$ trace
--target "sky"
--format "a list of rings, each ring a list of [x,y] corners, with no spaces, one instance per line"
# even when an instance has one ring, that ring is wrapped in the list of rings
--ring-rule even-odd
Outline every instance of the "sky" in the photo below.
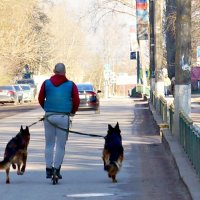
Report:
[[[90,47],[89,47],[92,51],[96,51],[100,54],[104,54],[101,52],[104,51],[104,41],[106,36],[108,41],[113,39],[114,44],[112,44],[112,49],[108,50],[113,52],[114,56],[118,57],[118,63],[121,57],[124,63],[124,59],[129,59],[130,55],[130,26],[135,25],[135,17],[131,16],[127,14],[122,14],[116,13],[105,16],[98,21],[98,15],[92,15],[88,16],[88,11],[92,9],[95,2],[98,2],[98,0],[53,0],[55,4],[65,3],[66,11],[73,18],[78,21],[81,17],[81,24],[84,32],[86,33],[88,40],[87,42]],[[129,12],[131,11],[126,8],[123,9]]]

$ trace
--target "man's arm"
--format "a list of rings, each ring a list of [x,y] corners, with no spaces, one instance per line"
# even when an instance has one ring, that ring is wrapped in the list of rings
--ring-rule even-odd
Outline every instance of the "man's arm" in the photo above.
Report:
[[[73,104],[71,113],[74,114],[77,112],[80,102],[78,91],[78,89],[76,85],[74,84],[76,83],[73,83],[72,90],[72,102]]]
[[[44,108],[45,96],[45,83],[44,81],[40,89],[40,91],[38,97],[38,101],[42,108]]]

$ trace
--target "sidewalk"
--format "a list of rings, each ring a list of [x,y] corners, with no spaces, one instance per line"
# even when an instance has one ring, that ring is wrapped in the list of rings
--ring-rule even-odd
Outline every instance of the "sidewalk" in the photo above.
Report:
[[[173,157],[179,171],[180,176],[190,192],[191,196],[192,196],[193,200],[199,200],[200,198],[200,179],[193,168],[187,156],[180,145],[175,137],[170,133],[169,129],[165,128],[161,130],[162,138],[162,140],[165,145],[170,151]],[[191,105],[191,110],[192,110],[191,114],[191,118],[192,118],[195,124],[200,124],[200,103],[197,105],[193,104],[194,100]],[[158,125],[163,123],[161,118],[155,110],[152,104],[150,103],[149,102],[149,107],[152,113],[155,120]]]
[[[198,125],[200,128],[200,94],[192,94],[191,97],[191,119],[193,120],[194,124]],[[174,99],[172,95],[166,97],[165,98],[169,104],[173,103]]]

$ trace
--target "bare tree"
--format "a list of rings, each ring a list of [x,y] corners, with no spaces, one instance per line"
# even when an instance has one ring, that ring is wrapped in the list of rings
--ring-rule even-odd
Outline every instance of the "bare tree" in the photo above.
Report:
[[[51,68],[58,62],[62,62],[66,64],[67,68],[68,77],[74,79],[72,80],[78,81],[82,80],[85,75],[86,70],[89,65],[88,57],[90,57],[88,47],[86,40],[86,34],[81,31],[81,27],[80,23],[75,21],[67,14],[65,10],[65,6],[62,4],[52,7],[49,11],[49,16],[51,20],[49,24],[50,28],[50,32],[52,37],[50,42],[51,50],[52,48]]]
[[[165,30],[168,36],[167,37],[167,44],[169,47],[167,51],[169,55],[168,62],[168,66],[171,72],[171,75],[174,76],[175,70],[174,66],[175,62],[175,36],[176,28],[175,30],[176,20],[176,2],[172,0],[167,0],[166,5],[167,9],[166,18]],[[191,40],[192,46],[191,50],[191,54],[192,58],[191,65],[194,66],[196,65],[196,60],[197,46],[199,46],[200,44],[200,0],[192,0],[191,3],[191,17],[192,23],[191,28],[192,29],[187,31],[191,31],[191,36],[192,34]]]
[[[0,15],[1,19],[0,26],[0,56],[2,63],[2,68],[0,71],[0,76],[3,77],[5,73],[9,75],[3,81],[1,78],[1,82],[12,82],[14,77],[21,73],[25,64],[29,64],[31,68],[34,72],[38,66],[39,58],[39,54],[43,53],[42,56],[49,52],[44,47],[48,46],[47,39],[48,35],[44,31],[44,27],[48,20],[47,16],[39,10],[38,1],[36,0],[29,0],[28,4],[26,0],[18,0],[17,2],[13,0],[2,0],[1,2],[2,6],[0,6]]]

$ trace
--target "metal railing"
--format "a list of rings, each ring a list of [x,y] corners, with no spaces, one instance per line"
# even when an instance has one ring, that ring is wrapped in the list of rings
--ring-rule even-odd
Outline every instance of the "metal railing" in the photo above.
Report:
[[[161,96],[159,99],[159,112],[161,116],[163,121],[167,123],[167,118],[168,112],[167,108],[168,110],[167,106],[167,102],[164,98],[164,97]]]
[[[172,132],[174,128],[174,106],[175,105],[171,104],[168,109],[169,112],[168,117],[168,121],[167,119],[169,126],[170,131],[172,134]]]
[[[179,133],[180,143],[187,155],[197,174],[200,176],[200,128],[195,126],[192,119],[186,114],[184,112],[180,112],[179,117]],[[168,105],[166,99],[165,101],[164,97],[160,97],[156,95],[155,91],[150,91],[150,100],[153,106],[156,110],[161,116],[162,120],[168,124],[170,132],[173,133],[174,127],[175,126],[174,121],[174,115],[175,109],[173,104],[169,105]]]
[[[180,143],[182,146],[192,164],[198,175],[200,175],[200,133],[198,129],[193,125],[193,123],[192,119],[183,112],[180,112],[179,117],[179,124],[180,126],[179,131],[180,137]]]
[[[199,176],[200,176],[200,132],[198,128],[197,130],[194,126],[193,129],[193,136],[194,134],[193,143],[193,153],[192,162],[196,171]]]
[[[173,104],[169,105],[168,106],[167,102],[164,97],[158,97],[155,92],[151,90],[150,93],[150,100],[154,108],[158,111],[162,118],[162,120],[168,124],[170,128],[171,133],[173,129],[174,112],[174,108]]]
[[[152,104],[156,110],[156,101],[157,99],[155,91],[150,90],[150,99],[152,103]]]

